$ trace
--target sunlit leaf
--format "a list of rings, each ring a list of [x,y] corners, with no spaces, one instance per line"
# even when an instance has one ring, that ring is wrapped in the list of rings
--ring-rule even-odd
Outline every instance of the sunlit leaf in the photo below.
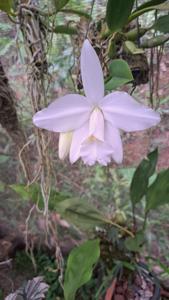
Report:
[[[132,10],[135,0],[112,0],[108,0],[107,4],[106,13],[106,18],[107,24],[110,30],[114,32],[117,31],[119,31],[125,25]]]
[[[69,199],[63,200],[63,201],[57,204],[55,208],[58,213],[65,219],[69,222],[79,227],[86,228],[94,227],[94,226],[105,223],[106,221],[104,216],[94,207],[90,204],[84,199],[71,198]]]
[[[160,206],[169,203],[169,169],[166,170],[159,173],[156,179],[153,183],[148,189],[146,197],[147,204],[146,207],[146,211],[148,211],[152,209],[155,209]]]
[[[14,0],[0,0],[0,10],[1,10],[7,13],[10,13],[12,7],[13,1]]]
[[[76,292],[79,288],[90,280],[92,275],[93,267],[96,263],[99,258],[100,254],[99,241],[98,239],[94,240],[91,240],[84,243],[78,247],[73,249],[70,254],[68,258],[66,272],[65,271],[64,288],[64,294],[65,300],[74,300],[75,298]]]
[[[131,183],[130,190],[130,195],[132,203],[135,204],[139,202],[146,193],[148,188],[149,180],[150,177],[154,174],[156,167],[158,156],[158,151],[156,148],[154,151],[148,154],[147,158],[143,159],[142,161],[137,168],[135,172]]]
[[[157,19],[153,27],[155,30],[165,33],[169,33],[169,13],[168,15],[162,16]]]
[[[127,62],[121,59],[116,59],[112,61],[109,67],[110,77],[109,81],[106,84],[106,89],[109,90],[113,90],[133,80],[132,72],[131,71]]]
[[[143,54],[144,52],[144,50],[140,48],[137,47],[136,44],[131,41],[125,41],[124,44],[125,51],[130,53],[133,54]]]

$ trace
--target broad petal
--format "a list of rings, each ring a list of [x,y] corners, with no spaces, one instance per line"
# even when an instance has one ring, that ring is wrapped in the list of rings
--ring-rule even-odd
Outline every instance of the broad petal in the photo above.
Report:
[[[105,125],[105,140],[110,146],[111,144],[112,150],[112,157],[117,164],[118,164],[122,163],[123,157],[123,152],[122,141],[121,139],[119,130],[117,128],[113,128],[111,124],[108,122],[106,122]]]
[[[82,126],[89,118],[91,112],[91,108],[86,99],[84,96],[73,94],[69,94],[58,99],[51,103],[47,108],[43,109],[35,114],[33,118],[33,123],[38,127],[52,131],[57,132],[64,132],[71,131]]]
[[[83,126],[73,132],[72,142],[71,144],[70,151],[70,155],[69,157],[72,164],[78,160],[80,156],[80,152],[81,144],[88,138],[89,134],[89,122],[86,122]]]
[[[81,55],[80,64],[81,62],[81,70],[82,80],[84,88],[85,93],[88,99],[92,104],[96,105],[98,104],[100,99],[104,98],[104,81],[103,74],[99,59],[95,51],[87,39],[85,41],[82,48]]]
[[[81,146],[80,153],[80,155],[85,164],[89,165],[90,166],[94,165],[97,162],[102,165],[106,166],[111,160],[112,151],[112,147],[108,144],[107,143],[96,140],[95,141],[88,139],[90,140],[85,141]]]
[[[94,137],[101,141],[104,141],[104,118],[102,113],[100,109],[96,108],[95,108],[91,114],[89,122],[89,135]]]
[[[72,135],[73,135],[72,131],[70,132],[68,132],[60,133],[59,137],[59,141],[58,148],[59,159],[64,160],[69,154],[70,149],[72,140]]]
[[[105,119],[111,123],[113,127],[119,128],[127,132],[143,130],[152,127],[160,122],[160,115],[156,112],[152,110],[152,109],[140,104],[133,99],[130,95],[125,92],[114,92],[104,97],[99,105],[103,112]]]

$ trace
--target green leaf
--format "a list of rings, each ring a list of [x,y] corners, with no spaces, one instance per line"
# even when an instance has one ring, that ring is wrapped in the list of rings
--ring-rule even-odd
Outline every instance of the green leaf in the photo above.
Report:
[[[142,161],[137,168],[135,172],[131,183],[130,190],[130,195],[132,203],[135,204],[139,202],[146,193],[148,188],[149,180],[150,177],[154,174],[156,167],[158,155],[158,151],[156,148],[153,152],[149,153],[147,158],[143,159]]]
[[[128,250],[134,252],[139,252],[141,250],[141,246],[142,246],[145,240],[144,233],[141,231],[137,233],[134,238],[130,237],[128,237],[125,241],[125,245]]]
[[[139,48],[131,41],[125,41],[124,44],[124,48],[126,52],[136,55],[134,54],[143,54],[144,52],[144,50],[140,48]]]
[[[91,19],[91,15],[84,11],[78,9],[66,8],[67,9],[62,9],[62,12],[65,13],[79,15],[77,16],[88,18],[86,19]]]
[[[107,24],[110,30],[114,32],[121,30],[123,27],[127,22],[129,16],[132,10],[135,0],[112,0],[108,0],[107,4],[106,13],[106,18]]]
[[[167,0],[167,3],[162,3],[158,5],[153,6],[154,9],[164,11],[168,11],[169,9],[169,3]]]
[[[78,33],[77,29],[73,27],[66,25],[67,26],[63,25],[58,25],[60,26],[56,26],[53,30],[53,32],[59,34],[57,33],[64,34],[73,35]]]
[[[79,227],[86,228],[94,227],[97,225],[101,224],[106,223],[105,217],[94,207],[91,204],[87,203],[85,199],[70,198],[63,201],[57,204],[55,208],[58,213],[69,222]]]
[[[131,71],[127,62],[121,59],[116,59],[112,61],[109,67],[110,76],[111,78],[106,84],[106,89],[108,90],[112,90],[117,88],[133,80],[132,72]]]
[[[129,16],[128,22],[130,22],[140,16],[143,15],[143,14],[153,10],[155,10],[168,11],[169,9],[169,2],[165,3],[162,2],[162,4],[149,6],[150,7],[146,7],[142,9],[136,10]]]
[[[1,37],[0,42],[0,56],[7,55],[5,54],[9,51],[10,47],[14,45],[14,40],[10,38],[6,37]]]
[[[160,206],[165,204],[169,203],[169,169],[166,170],[161,172],[160,172],[157,177],[153,184],[149,187],[147,192],[146,199],[147,203],[146,208],[146,212],[147,212],[152,209],[155,209]]]
[[[141,43],[141,47],[144,48],[152,48],[162,45],[169,40],[169,34],[163,35],[165,34],[160,34],[162,35],[159,35],[155,37],[147,39],[146,39]]]
[[[38,207],[41,209],[45,208],[44,207],[44,203],[43,198],[41,193],[41,189],[39,184],[33,184],[28,187],[23,184],[12,184],[14,185],[10,185],[10,188],[14,190],[17,194],[19,194],[22,200],[26,201],[31,200],[36,204],[38,204]],[[50,193],[49,205],[49,209],[51,210],[55,210],[58,203],[59,202],[64,200],[68,198],[68,195],[60,192],[55,191],[57,190],[52,189]]]
[[[164,16],[159,17],[153,26],[154,29],[163,33],[169,33],[169,14]]]
[[[145,33],[151,29],[151,27],[143,28],[144,27],[139,27],[139,31],[138,28],[131,29],[131,30],[125,33],[125,36],[127,40],[135,42],[135,40],[136,42],[138,38],[140,38],[145,35]]]
[[[163,3],[167,1],[168,0],[151,0],[149,1],[148,1],[142,4],[138,7],[136,11],[141,10],[145,8],[152,7],[150,6],[155,6]]]
[[[29,187],[28,189],[25,185],[21,184],[13,184],[9,186],[11,187],[10,188],[16,192],[16,193],[20,195],[20,197],[24,200],[29,200],[30,198],[30,194]]]
[[[0,155],[0,164],[2,164],[8,161],[9,160],[9,156],[7,155]]]
[[[126,261],[121,261],[123,266],[124,267],[129,270],[131,271],[135,271],[136,267],[134,263]]]
[[[94,240],[91,240],[84,243],[78,247],[73,249],[70,254],[68,258],[66,272],[65,271],[64,287],[63,285],[64,292],[64,296],[65,300],[74,300],[75,298],[76,292],[79,288],[90,280],[92,276],[93,267],[96,263],[99,258],[100,254],[99,241],[98,239]]]
[[[0,0],[0,10],[1,10],[7,13],[10,13],[12,7],[13,1],[14,0]]]
[[[70,0],[53,0],[54,5],[56,9],[56,11],[60,11],[63,7],[65,7]]]

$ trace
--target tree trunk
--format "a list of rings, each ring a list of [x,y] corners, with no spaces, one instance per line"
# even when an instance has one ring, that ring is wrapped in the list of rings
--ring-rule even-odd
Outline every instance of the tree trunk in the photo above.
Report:
[[[32,173],[30,167],[30,159],[29,150],[26,146],[21,152],[21,150],[24,146],[26,143],[26,139],[18,120],[16,108],[14,98],[15,100],[15,95],[9,84],[8,78],[7,78],[2,64],[0,60],[0,123],[2,126],[8,133],[12,139],[16,146],[18,152],[20,152],[20,158],[25,175],[29,183],[30,180],[31,182],[31,175]]]

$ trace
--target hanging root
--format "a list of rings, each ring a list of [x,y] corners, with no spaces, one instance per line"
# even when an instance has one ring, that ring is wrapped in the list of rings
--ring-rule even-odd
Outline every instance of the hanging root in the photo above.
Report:
[[[48,73],[47,55],[48,49],[48,39],[50,38],[51,34],[47,31],[44,20],[39,14],[38,10],[33,9],[34,5],[32,0],[28,1],[24,1],[24,6],[22,1],[19,6],[19,11],[18,18],[20,25],[20,29],[22,33],[24,40],[24,44],[27,55],[27,60],[28,66],[27,70],[28,74],[28,88],[30,93],[32,108],[33,113],[35,113],[47,105],[47,93],[50,82],[50,77]],[[48,236],[51,231],[49,227],[50,223],[48,216],[48,205],[50,196],[51,184],[51,176],[52,172],[51,163],[51,159],[49,149],[50,139],[50,135],[48,132],[35,128],[36,144],[37,146],[39,163],[38,172],[34,177],[30,183],[35,182],[35,180],[40,179],[41,194],[42,194],[44,205],[44,214],[46,222],[46,241]],[[62,256],[58,242],[56,238],[56,258],[59,266]],[[29,220],[31,216],[32,210],[31,210],[26,222],[27,227],[25,228],[28,234],[28,230]],[[30,253],[32,257],[32,247],[30,247]],[[27,250],[29,249],[28,240],[27,238]],[[62,273],[62,267],[60,267],[61,275]],[[51,232],[55,235],[56,235],[56,232]],[[33,259],[34,265],[35,263]]]

